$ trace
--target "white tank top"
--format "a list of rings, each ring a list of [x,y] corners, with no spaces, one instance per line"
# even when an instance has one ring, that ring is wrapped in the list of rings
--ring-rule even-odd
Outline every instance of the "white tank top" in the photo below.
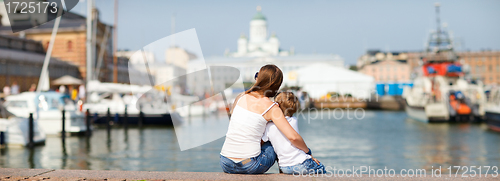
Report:
[[[261,150],[261,139],[264,133],[266,127],[267,121],[263,116],[266,113],[277,103],[274,103],[267,109],[261,114],[255,113],[241,107],[238,104],[239,100],[244,97],[242,96],[237,102],[235,107],[231,116],[227,134],[226,135],[225,141],[220,154],[226,157],[235,158],[250,158],[255,157],[259,155]]]

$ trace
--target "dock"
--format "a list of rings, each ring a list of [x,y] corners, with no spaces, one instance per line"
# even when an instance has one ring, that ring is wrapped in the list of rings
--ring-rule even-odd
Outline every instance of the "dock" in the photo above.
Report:
[[[346,108],[366,108],[367,104],[365,100],[357,99],[359,98],[349,97],[342,97],[338,98],[339,97],[335,98],[327,99],[329,98],[323,98],[315,99],[314,102],[314,106],[319,109],[327,109]]]
[[[146,171],[118,171],[96,170],[64,170],[42,169],[5,168],[0,168],[0,180],[83,180],[103,180],[110,181],[141,180],[331,180],[335,179],[350,180],[404,180],[425,179],[436,180],[451,179],[447,174],[443,174],[441,178],[432,177],[428,175],[425,177],[407,177],[403,178],[396,175],[393,177],[374,177],[373,175],[370,177],[366,174],[359,177],[329,177],[321,175],[300,177],[291,175],[279,174],[266,174],[254,175],[232,174],[228,174],[220,172],[168,172]],[[455,177],[450,177],[455,180],[495,180],[499,178],[489,175],[485,178],[483,174],[482,177],[473,177],[463,178],[458,175]]]

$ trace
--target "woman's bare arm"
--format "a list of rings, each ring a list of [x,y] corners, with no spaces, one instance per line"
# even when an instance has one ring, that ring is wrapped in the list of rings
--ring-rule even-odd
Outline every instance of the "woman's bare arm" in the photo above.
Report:
[[[270,118],[274,123],[279,130],[289,139],[292,144],[293,145],[306,153],[310,150],[309,149],[305,143],[303,139],[293,128],[288,122],[285,118],[281,109],[276,105],[271,108],[269,112],[267,112],[265,116]]]

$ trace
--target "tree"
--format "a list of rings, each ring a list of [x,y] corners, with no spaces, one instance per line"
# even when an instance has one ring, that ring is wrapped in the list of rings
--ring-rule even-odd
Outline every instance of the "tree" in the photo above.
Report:
[[[349,70],[357,71],[358,69],[356,65],[350,65],[349,68]]]

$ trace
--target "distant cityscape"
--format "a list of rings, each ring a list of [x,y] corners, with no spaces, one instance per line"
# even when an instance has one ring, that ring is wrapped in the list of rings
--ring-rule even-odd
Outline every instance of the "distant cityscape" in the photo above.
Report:
[[[261,7],[257,7],[257,13],[251,18],[248,37],[243,33],[236,41],[237,49],[233,52],[227,50],[224,55],[204,58],[205,61],[195,61],[198,57],[182,47],[170,47],[165,50],[165,57],[156,57],[154,52],[144,52],[152,69],[148,70],[138,67],[129,67],[129,61],[131,65],[143,62],[142,57],[132,57],[133,51],[120,51],[116,52],[117,62],[113,63],[113,36],[112,25],[108,25],[100,21],[97,9],[95,15],[97,32],[94,47],[97,53],[94,53],[94,64],[100,75],[92,75],[101,82],[130,83],[129,74],[135,71],[150,74],[158,84],[204,67],[219,65],[230,66],[240,69],[240,77],[243,82],[252,82],[254,74],[260,66],[269,63],[278,65],[285,74],[285,86],[296,86],[301,87],[307,91],[319,91],[323,94],[330,92],[343,92],[336,86],[322,87],[314,84],[339,84],[334,79],[319,83],[300,81],[299,69],[316,64],[323,64],[334,67],[347,67],[342,56],[335,54],[296,54],[293,47],[286,51],[281,48],[277,33],[268,34],[268,19],[264,14]],[[11,32],[5,12],[0,12],[2,19],[0,27],[0,45],[2,68],[0,68],[0,87],[8,86],[16,82],[20,84],[20,91],[27,91],[31,85],[37,83],[44,53],[48,47],[53,21],[32,29],[16,33]],[[55,79],[64,75],[69,75],[81,79],[86,80],[86,31],[85,16],[69,12],[63,16],[52,54],[54,60],[50,65],[50,80]],[[410,82],[419,70],[422,52],[418,51],[409,51],[387,52],[379,50],[369,50],[359,57],[355,66],[351,66],[350,71],[357,71],[361,77],[365,75],[372,77],[373,81],[363,82],[370,84],[370,89],[374,89],[375,83]],[[471,80],[481,80],[485,85],[500,84],[500,51],[489,51],[468,51],[458,52],[461,62],[466,65]],[[181,80],[177,85],[188,85],[203,78],[193,77],[189,80]],[[202,94],[202,90],[189,90],[191,94]],[[330,72],[324,72],[322,76],[327,77],[336,76]],[[216,77],[216,79],[228,80],[233,79],[228,77]],[[216,87],[222,87],[227,83],[222,81],[221,85],[212,85]],[[329,89],[323,91],[317,89]],[[29,57],[25,54],[34,55]]]
[[[356,66],[357,70],[362,73],[374,77],[376,82],[407,82],[411,81],[412,75],[416,72],[421,71],[419,62],[423,56],[423,52],[410,51],[406,52],[386,52],[378,50],[369,50],[358,59]],[[500,51],[483,50],[485,51],[469,51],[457,52],[460,62],[467,65],[470,75],[469,79],[480,80],[486,85],[495,84],[500,84]]]

